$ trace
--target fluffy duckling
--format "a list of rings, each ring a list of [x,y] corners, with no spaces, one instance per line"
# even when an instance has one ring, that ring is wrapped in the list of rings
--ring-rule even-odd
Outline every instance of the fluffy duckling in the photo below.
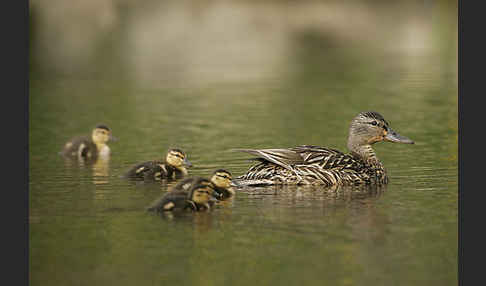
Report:
[[[180,189],[176,190],[171,190],[155,201],[147,208],[147,211],[162,212],[168,211],[183,210],[197,211],[210,210],[210,202],[211,196],[214,191],[213,187],[210,181],[204,178],[198,177],[193,180],[189,190],[184,190]]]
[[[225,200],[233,196],[235,193],[231,185],[232,183],[232,174],[228,171],[224,169],[219,169],[215,171],[214,171],[210,179],[210,180],[213,185],[216,194],[218,194],[218,199],[221,200]]]
[[[73,138],[65,144],[63,150],[59,153],[66,157],[72,158],[85,159],[95,159],[99,156],[106,157],[110,155],[110,148],[106,143],[110,141],[117,141],[112,135],[110,128],[106,125],[100,124],[95,127],[92,132],[91,136],[82,136]]]
[[[132,167],[123,177],[127,178],[149,180],[159,180],[167,178],[170,179],[176,179],[184,177],[188,174],[186,167],[191,167],[192,165],[188,160],[186,154],[182,150],[173,148],[168,150],[164,161],[155,160],[139,163]]]
[[[230,172],[224,169],[218,169],[213,172],[210,178],[211,183],[215,192],[214,192],[213,196],[220,200],[224,200],[232,197],[235,193],[231,185],[232,176]],[[181,190],[188,191],[192,187],[194,183],[197,179],[197,177],[190,177],[192,178],[187,178],[181,181],[174,186],[172,190]]]

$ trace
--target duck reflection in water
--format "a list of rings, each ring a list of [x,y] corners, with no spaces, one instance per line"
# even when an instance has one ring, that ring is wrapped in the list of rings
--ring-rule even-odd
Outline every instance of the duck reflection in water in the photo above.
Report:
[[[92,171],[92,177],[93,183],[97,185],[104,184],[109,184],[109,170],[110,156],[100,156],[95,158],[69,158],[65,157],[64,166],[71,171],[76,171],[74,170],[79,169],[90,168]]]
[[[299,185],[275,185],[271,186],[266,186],[252,187],[246,186],[242,187],[238,187],[238,192],[246,193],[251,197],[256,197],[265,201],[273,201],[276,197],[282,202],[293,204],[322,202],[325,205],[339,205],[339,204],[371,198],[377,199],[386,191],[387,185],[368,185],[348,186],[332,185],[334,186]]]
[[[170,222],[175,223],[190,224],[196,233],[205,233],[213,229],[214,224],[216,219],[212,213],[208,212],[196,212],[190,213],[192,212],[170,211],[159,213],[161,218]]]
[[[108,184],[109,182],[109,164],[110,158],[108,157],[99,157],[96,161],[96,162],[91,165],[93,173],[93,183],[97,185],[104,184]]]

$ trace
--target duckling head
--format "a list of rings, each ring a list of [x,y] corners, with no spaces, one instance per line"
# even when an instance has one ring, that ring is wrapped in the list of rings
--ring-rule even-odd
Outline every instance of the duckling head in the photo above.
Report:
[[[214,190],[210,181],[206,179],[202,178],[198,178],[197,180],[192,186],[188,194],[189,200],[190,200],[197,204],[206,206],[209,208],[208,204],[214,191]]]
[[[170,148],[166,156],[166,163],[171,166],[177,169],[184,171],[186,166],[191,167],[192,165],[188,160],[186,155],[182,150],[173,148],[171,150]]]
[[[215,171],[214,171],[210,179],[210,180],[216,187],[221,188],[230,188],[231,186],[232,174],[228,171],[223,169],[219,169]]]
[[[109,127],[105,125],[101,124],[95,127],[92,132],[92,139],[95,144],[100,145],[104,145],[109,141],[113,141],[117,140],[112,136],[112,133]]]
[[[389,127],[389,123],[385,120],[383,116],[378,113],[373,111],[361,112],[352,120],[349,131],[348,143],[347,144],[349,150],[353,151],[362,146],[368,146],[378,142],[385,141],[397,143],[414,144],[414,141],[397,133]]]

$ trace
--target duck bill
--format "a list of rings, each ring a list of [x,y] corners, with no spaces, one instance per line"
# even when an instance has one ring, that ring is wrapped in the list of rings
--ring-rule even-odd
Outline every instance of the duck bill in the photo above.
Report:
[[[183,162],[183,164],[187,167],[192,167],[192,164],[186,157]]]
[[[399,134],[393,130],[391,129],[389,129],[389,131],[384,138],[384,142],[385,141],[396,143],[413,144],[414,144],[414,141],[406,137]]]
[[[234,180],[236,179],[232,180],[230,186],[233,187],[239,187],[243,186],[237,181],[239,180]]]

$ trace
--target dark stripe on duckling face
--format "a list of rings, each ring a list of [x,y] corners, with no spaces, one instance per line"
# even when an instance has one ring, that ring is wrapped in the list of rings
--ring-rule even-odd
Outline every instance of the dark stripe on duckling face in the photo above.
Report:
[[[193,190],[198,187],[203,186],[203,187],[212,185],[211,184],[211,183],[208,179],[200,177],[194,177],[189,190],[188,195],[188,199],[191,199],[192,197]]]
[[[173,153],[175,155],[177,154],[183,158],[186,156],[185,152],[184,152],[180,149],[174,148],[172,148],[168,150],[169,153]]]
[[[170,165],[177,168],[183,168],[182,165],[191,166],[193,165],[187,160],[186,155],[184,152],[178,149],[169,149],[169,150],[166,157],[166,162]]]
[[[211,181],[216,187],[221,188],[229,188],[231,185],[232,176],[230,172],[226,170],[222,169],[217,169],[213,174],[211,178]]]
[[[98,131],[99,131],[108,136],[108,141],[118,141],[118,138],[114,137],[110,128],[105,125],[99,125],[94,129]]]
[[[92,133],[92,139],[94,143],[99,144],[104,144],[112,139],[111,132],[109,129],[103,128],[98,128],[98,127],[94,129]]]
[[[100,124],[96,126],[95,129],[103,129],[107,131],[111,131],[109,127],[103,124]]]
[[[229,171],[228,171],[224,169],[218,169],[214,171],[213,174],[217,174],[219,173],[221,175],[226,174],[227,177],[228,175],[231,179],[232,175]]]
[[[209,180],[201,178],[195,182],[195,183],[191,189],[188,195],[189,195],[189,200],[190,200],[200,205],[205,205],[206,207],[214,190]]]

